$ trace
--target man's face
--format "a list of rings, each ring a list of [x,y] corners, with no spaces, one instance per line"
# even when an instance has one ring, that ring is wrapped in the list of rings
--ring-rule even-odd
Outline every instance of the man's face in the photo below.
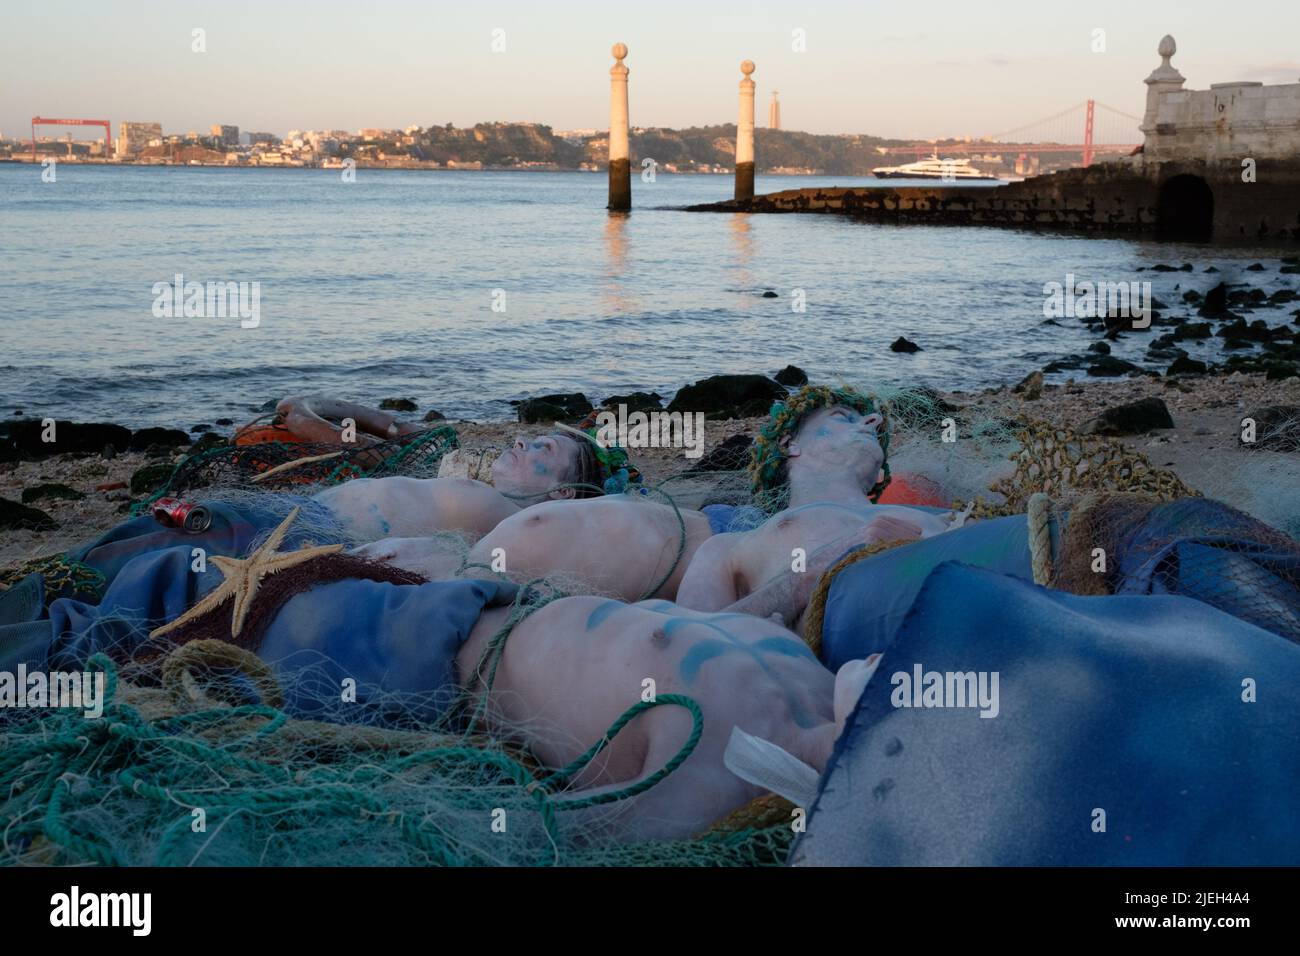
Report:
[[[816,410],[805,418],[788,448],[791,458],[800,461],[805,468],[817,471],[849,472],[858,476],[866,489],[883,478],[882,468],[885,457],[876,431],[884,420],[879,413],[864,414],[848,406],[834,405]]]
[[[531,497],[545,495],[557,486],[571,481],[579,451],[575,440],[563,435],[530,436],[522,434],[517,436],[512,446],[496,459],[492,466],[493,485],[504,493]]]

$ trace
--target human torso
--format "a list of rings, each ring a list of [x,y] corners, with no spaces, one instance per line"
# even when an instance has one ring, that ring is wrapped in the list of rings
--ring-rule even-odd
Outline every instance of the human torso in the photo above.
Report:
[[[487,533],[502,520],[520,509],[485,483],[466,479],[437,478],[425,479],[393,476],[373,479],[357,479],[320,492],[315,498],[333,513],[346,531],[360,541],[373,541],[390,537],[411,537],[447,531],[458,531],[474,537]]]
[[[506,573],[516,577],[547,577],[571,593],[599,593],[632,602],[647,597],[672,598],[696,550],[712,533],[706,517],[699,512],[680,510],[623,495],[597,498],[546,502],[527,509],[509,519],[476,546],[470,560],[487,565],[495,558],[504,562]]]
[[[794,507],[781,512],[739,540],[734,551],[733,562],[741,572],[748,590],[752,590],[773,579],[789,573],[800,559],[805,559],[860,530],[865,533],[872,523],[886,516],[893,517],[918,527],[923,538],[949,530],[945,516],[905,506],[872,504],[850,505],[828,502],[817,502]]]
[[[655,811],[644,813],[645,836],[688,836],[762,792],[727,771],[722,759],[733,726],[775,743],[804,759],[813,738],[831,731],[834,676],[796,636],[772,622],[746,615],[710,614],[686,610],[663,600],[632,605],[587,596],[552,602],[518,625],[508,638],[492,690],[493,712],[500,728],[514,728],[547,766],[565,766],[601,737],[618,717],[647,696],[683,695],[697,702],[703,714],[703,736],[689,759],[654,789]],[[691,733],[692,716],[681,706],[665,704],[633,720],[577,783],[583,787],[626,781],[669,760]],[[475,671],[484,639],[468,643],[459,664],[463,674]]]

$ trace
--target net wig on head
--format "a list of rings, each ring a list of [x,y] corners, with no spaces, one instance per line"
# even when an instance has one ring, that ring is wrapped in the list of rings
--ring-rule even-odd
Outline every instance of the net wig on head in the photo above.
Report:
[[[887,407],[873,395],[864,395],[851,388],[807,385],[787,399],[773,403],[768,420],[762,427],[753,444],[749,469],[753,493],[757,496],[767,498],[788,483],[788,456],[782,442],[786,437],[793,438],[806,417],[818,409],[838,405],[851,408],[864,415],[881,414],[882,421],[877,433],[882,453],[883,478],[867,492],[872,501],[877,501],[891,480],[888,459],[890,425]]]
[[[577,449],[576,457],[572,470],[565,479],[565,485],[573,487],[575,498],[580,499],[601,496],[606,476],[605,470],[597,455],[594,447],[590,442],[579,439],[574,439]]]
[[[630,485],[640,486],[642,479],[641,473],[631,462],[625,449],[615,444],[604,445],[598,437],[600,430],[597,426],[597,412],[593,411],[575,426],[557,422],[557,427],[575,438],[579,447],[579,461],[575,473],[581,476],[569,480],[599,487],[601,490],[579,488],[575,497],[593,497],[602,494],[619,494],[627,491]]]

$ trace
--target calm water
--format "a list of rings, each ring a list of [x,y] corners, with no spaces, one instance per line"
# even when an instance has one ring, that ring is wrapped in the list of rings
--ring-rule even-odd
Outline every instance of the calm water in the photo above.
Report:
[[[689,214],[668,207],[729,197],[730,177],[659,175],[656,183],[633,182],[635,212],[612,218],[604,211],[604,174],[361,171],[346,185],[337,171],[58,166],[56,183],[41,183],[39,168],[0,163],[0,417],[20,408],[27,414],[185,427],[224,416],[245,421],[265,400],[300,391],[330,391],[365,402],[401,395],[457,418],[512,418],[507,400],[550,391],[583,390],[593,399],[637,388],[668,394],[682,384],[718,372],[772,372],[793,361],[815,378],[969,388],[1006,382],[1093,341],[1081,323],[1043,324],[1043,284],[1073,274],[1090,280],[1152,279],[1158,297],[1172,303],[1175,284],[1204,290],[1221,278],[1200,273],[1209,262],[1271,290],[1288,277],[1237,271],[1272,250],[1223,250],[977,229],[873,226],[828,217]],[[152,287],[178,273],[189,279],[261,282],[261,326],[245,330],[232,318],[155,318]],[[758,177],[759,192],[817,184],[850,185],[852,178]],[[1140,265],[1195,262],[1195,275],[1135,273]],[[897,356],[887,347],[900,334],[920,343],[924,352]],[[1135,334],[1115,354],[1140,357],[1148,337]],[[806,312],[790,310],[795,289],[806,293]],[[493,310],[494,290],[504,290],[504,312]]]

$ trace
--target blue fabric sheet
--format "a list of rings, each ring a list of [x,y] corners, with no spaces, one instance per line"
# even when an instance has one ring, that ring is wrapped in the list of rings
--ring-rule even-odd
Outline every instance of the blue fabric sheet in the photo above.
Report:
[[[943,562],[954,560],[1032,581],[1027,522],[1023,514],[973,523],[964,527],[886,551],[847,567],[836,576],[828,593],[822,633],[822,660],[834,671],[844,663],[882,650],[888,645],[931,571]]]
[[[1004,574],[946,562],[929,575],[842,734],[791,860],[801,865],[1295,865],[1300,859],[1300,694],[1300,646],[1195,600],[1179,596],[1081,597],[1041,588]],[[999,672],[999,710],[994,718],[981,718],[976,709],[895,707],[894,673],[911,673],[917,663],[927,672]],[[1256,682],[1257,703],[1243,701],[1246,679]],[[1105,811],[1105,831],[1096,832],[1097,810]]]
[[[1203,498],[1186,498],[1157,506],[1123,538],[1119,546],[1117,594],[1180,594],[1194,598],[1300,643],[1300,549],[1263,523],[1221,502]]]
[[[69,551],[67,557],[101,571],[110,583],[127,563],[141,555],[180,545],[203,548],[208,555],[239,557],[248,552],[256,540],[278,526],[294,505],[302,508],[302,517],[310,519],[310,523],[297,523],[288,530],[282,550],[292,550],[306,543],[325,544],[345,541],[331,513],[322,504],[307,496],[269,495],[262,501],[251,499],[237,507],[227,503],[206,501],[202,502],[211,512],[213,521],[208,530],[195,534],[162,525],[150,515],[143,515],[124,522],[86,545]]]
[[[508,603],[516,592],[514,586],[487,580],[457,580],[406,586],[355,579],[322,584],[289,599],[277,612],[257,652],[271,666],[287,695],[286,710],[292,716],[383,724],[434,720],[441,716],[456,691],[455,655],[485,607]],[[123,658],[139,648],[151,630],[174,619],[219,583],[220,573],[210,566],[204,573],[192,573],[188,545],[143,554],[124,565],[97,606],[61,597],[50,605],[49,668],[76,671],[98,650]],[[357,704],[341,701],[343,678],[352,678],[357,684]]]

